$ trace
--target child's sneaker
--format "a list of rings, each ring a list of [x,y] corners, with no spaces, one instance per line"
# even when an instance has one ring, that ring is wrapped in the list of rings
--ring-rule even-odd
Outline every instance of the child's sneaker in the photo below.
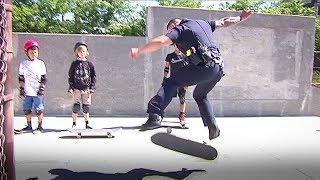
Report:
[[[94,129],[92,127],[87,124],[86,127],[86,129]]]
[[[26,126],[26,127],[20,130],[20,131],[25,132],[32,131],[33,130],[31,126]]]
[[[185,127],[185,113],[180,113],[179,116],[180,123],[182,127]]]
[[[44,128],[43,130],[42,126],[37,126],[39,127],[34,130],[37,132],[43,132]]]

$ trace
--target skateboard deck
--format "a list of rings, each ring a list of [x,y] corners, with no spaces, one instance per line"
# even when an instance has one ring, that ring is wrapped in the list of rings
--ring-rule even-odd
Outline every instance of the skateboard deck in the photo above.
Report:
[[[69,129],[67,130],[71,133],[76,134],[76,138],[114,138],[115,136],[110,133],[115,132],[121,129],[119,128],[114,128],[112,129]]]
[[[168,149],[185,154],[200,158],[207,160],[213,160],[217,157],[218,153],[216,149],[212,146],[186,139],[167,133],[160,132],[162,133],[157,133],[152,136],[151,137],[151,141],[155,144],[165,148]]]
[[[14,135],[25,134],[30,133],[35,134],[35,131],[34,130],[26,131],[15,129],[14,130]]]

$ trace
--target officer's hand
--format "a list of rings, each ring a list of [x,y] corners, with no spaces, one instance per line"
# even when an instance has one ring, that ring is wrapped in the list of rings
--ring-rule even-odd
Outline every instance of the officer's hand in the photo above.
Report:
[[[243,10],[240,16],[241,21],[243,21],[249,18],[254,12],[255,11],[248,9],[244,9],[246,10]]]
[[[139,48],[132,48],[129,54],[129,57],[133,58],[137,58],[139,55]]]

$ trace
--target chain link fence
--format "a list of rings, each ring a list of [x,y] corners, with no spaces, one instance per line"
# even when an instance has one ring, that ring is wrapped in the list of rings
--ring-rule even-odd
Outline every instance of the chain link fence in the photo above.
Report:
[[[1,145],[0,152],[0,179],[3,180],[7,180],[7,175],[5,169],[5,162],[6,158],[4,150],[5,137],[4,132],[4,128],[3,128],[5,118],[3,110],[4,109],[3,105],[4,97],[4,92],[5,86],[4,84],[6,80],[7,64],[7,49],[6,51],[7,45],[7,35],[6,28],[7,24],[6,15],[5,3],[4,0],[0,0],[0,94],[1,98],[0,107],[0,141]]]

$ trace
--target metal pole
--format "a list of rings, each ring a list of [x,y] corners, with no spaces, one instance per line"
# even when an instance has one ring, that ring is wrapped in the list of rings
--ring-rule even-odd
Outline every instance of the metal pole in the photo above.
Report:
[[[16,178],[15,167],[14,144],[14,129],[13,125],[14,117],[14,100],[10,100],[4,103],[4,117],[5,115],[4,128],[5,141],[4,148],[6,157],[5,166],[5,171],[9,180],[15,180]],[[12,95],[14,92],[14,69],[13,56],[12,33],[12,0],[5,0],[6,14],[7,25],[6,29],[7,35],[7,68],[8,66],[7,73],[7,78],[5,82],[5,87],[4,94],[7,95]]]

